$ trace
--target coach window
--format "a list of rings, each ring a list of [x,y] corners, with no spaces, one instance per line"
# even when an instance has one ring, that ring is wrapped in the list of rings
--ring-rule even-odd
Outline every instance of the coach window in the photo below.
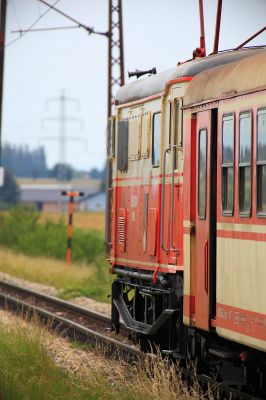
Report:
[[[153,115],[153,135],[152,140],[153,138],[152,145],[152,161],[153,167],[157,167],[159,166],[160,156],[160,141],[161,137],[160,133],[161,127],[161,114],[160,112]]]
[[[266,109],[258,110],[257,117],[257,213],[266,216]]]
[[[249,216],[251,209],[251,196],[252,192],[251,179],[251,159],[252,133],[251,116],[251,112],[240,113],[239,122],[239,211],[241,215]]]
[[[234,195],[234,115],[224,115],[222,123],[222,209],[224,215],[233,215]]]
[[[199,144],[198,167],[198,215],[200,219],[205,219],[206,217],[206,192],[207,188],[206,184],[207,176],[206,177],[207,169],[207,133],[206,129],[202,129],[199,133]]]

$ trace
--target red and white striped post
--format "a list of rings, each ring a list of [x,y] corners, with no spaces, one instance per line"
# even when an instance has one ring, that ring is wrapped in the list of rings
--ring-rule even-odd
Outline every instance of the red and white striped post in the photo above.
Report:
[[[62,190],[61,195],[70,197],[69,198],[68,215],[68,224],[67,237],[68,235],[67,242],[66,259],[66,263],[69,264],[71,263],[72,249],[72,245],[73,225],[74,203],[74,198],[77,197],[82,196],[85,194],[83,192],[69,191],[63,191]]]

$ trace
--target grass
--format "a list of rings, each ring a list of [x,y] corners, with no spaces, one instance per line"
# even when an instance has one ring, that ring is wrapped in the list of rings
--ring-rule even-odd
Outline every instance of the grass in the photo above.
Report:
[[[41,257],[32,257],[17,253],[11,250],[0,248],[0,271],[4,272],[9,274],[32,282],[36,282],[48,285],[53,286],[59,290],[59,297],[67,299],[79,296],[85,296],[93,298],[99,301],[109,301],[107,297],[110,293],[111,287],[111,277],[108,264],[102,259],[93,265],[85,265],[73,263],[69,267],[63,262],[58,260]]]
[[[80,400],[84,399],[95,400],[171,400],[206,399],[211,397],[202,395],[197,387],[189,390],[183,385],[178,375],[176,367],[162,359],[151,361],[147,360],[143,363],[132,366],[126,365],[121,362],[113,361],[99,360],[99,355],[92,354],[88,357],[84,351],[80,349],[69,351],[64,341],[52,339],[50,334],[38,324],[22,324],[20,319],[7,325],[0,324],[0,362],[1,366],[0,381],[0,399],[9,400],[42,400],[46,399],[61,400]],[[75,359],[73,370],[73,355]],[[58,365],[54,364],[56,359]],[[79,368],[75,368],[78,363]],[[64,369],[60,366],[64,364]]]
[[[97,385],[93,387],[83,385],[80,379],[71,377],[67,371],[55,364],[43,344],[45,337],[43,331],[37,328],[34,332],[23,326],[19,329],[3,327],[0,328],[0,361],[1,365],[0,382],[0,399],[7,400],[23,400],[27,399],[32,400],[62,399],[67,400],[100,399],[101,395]]]
[[[28,209],[19,207],[14,209],[7,213],[0,214],[0,245],[28,255],[37,256],[43,256],[52,257],[63,260],[65,256],[67,240],[67,227],[62,220],[55,222],[48,220],[40,224],[40,214]],[[78,228],[73,230],[73,239],[72,260],[79,262],[93,263],[104,257],[104,243],[102,234],[96,231],[91,231]]]

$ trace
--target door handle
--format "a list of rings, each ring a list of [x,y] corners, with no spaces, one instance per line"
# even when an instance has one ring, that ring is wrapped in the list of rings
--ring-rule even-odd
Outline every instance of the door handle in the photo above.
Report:
[[[208,253],[208,241],[207,239],[204,245],[204,285],[206,293],[208,293],[208,288],[209,284],[208,282],[209,274],[209,270]]]

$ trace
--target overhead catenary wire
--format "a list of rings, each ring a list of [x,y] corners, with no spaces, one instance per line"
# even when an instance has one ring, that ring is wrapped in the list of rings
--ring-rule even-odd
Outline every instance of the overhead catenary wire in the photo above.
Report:
[[[104,36],[108,37],[109,36],[109,32],[108,31],[106,32],[95,31],[94,28],[88,26],[82,23],[64,12],[55,7],[55,4],[52,5],[47,2],[44,0],[37,0],[40,2],[43,4],[44,4],[51,9],[52,9],[66,18],[78,25],[78,27],[80,27],[84,29],[90,34],[95,34]]]
[[[40,20],[43,17],[52,9],[50,8],[49,8],[46,10],[41,14],[39,16],[28,28],[22,31],[21,29],[19,32],[20,34],[21,35],[16,38],[12,40],[8,43],[4,46],[6,47],[8,47],[10,46],[16,42],[23,37],[26,33],[30,32],[30,31]],[[53,3],[53,7],[54,6],[61,0],[57,0]]]
[[[14,4],[14,0],[10,0],[10,3],[12,7],[13,11],[13,13],[15,17],[17,24],[21,30],[21,28],[20,22],[16,11],[16,9]]]

